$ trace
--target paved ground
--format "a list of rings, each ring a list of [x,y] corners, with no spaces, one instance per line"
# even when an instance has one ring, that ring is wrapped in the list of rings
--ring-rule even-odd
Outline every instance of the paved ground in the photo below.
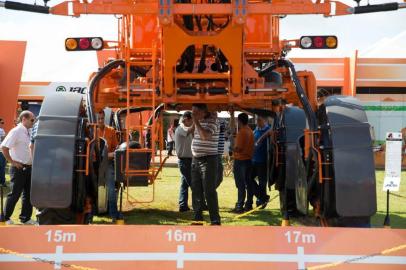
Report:
[[[174,156],[169,156],[164,165],[164,167],[178,167],[178,159],[176,155],[172,155]],[[164,150],[162,154],[162,155],[163,160],[166,156],[167,158],[167,151]],[[159,156],[156,156],[156,161],[159,161]],[[159,155],[159,152],[158,153]]]

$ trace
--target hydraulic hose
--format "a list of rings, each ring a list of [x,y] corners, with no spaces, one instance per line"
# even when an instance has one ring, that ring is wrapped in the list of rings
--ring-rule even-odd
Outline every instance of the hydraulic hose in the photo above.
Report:
[[[11,1],[0,1],[0,7],[5,7],[3,8],[14,10],[31,12],[38,13],[49,14],[49,7],[45,6],[35,5],[22,3]]]
[[[114,60],[99,70],[95,76],[91,80],[87,94],[87,110],[90,124],[91,123],[96,123],[96,116],[95,114],[93,101],[95,88],[97,87],[101,79],[109,72],[113,69],[118,67],[119,66],[125,66],[125,61],[123,60]]]
[[[279,66],[284,66],[288,68],[290,70],[292,79],[296,89],[297,94],[305,112],[309,125],[309,129],[312,131],[317,131],[317,120],[316,115],[312,108],[308,98],[302,86],[298,77],[294,66],[293,63],[288,60],[284,59],[282,59],[278,61]]]
[[[406,3],[402,3],[392,2],[393,3],[388,3],[372,5],[360,6],[349,8],[349,12],[355,14],[371,13],[388,11],[392,11],[397,10],[402,8],[406,8]]]

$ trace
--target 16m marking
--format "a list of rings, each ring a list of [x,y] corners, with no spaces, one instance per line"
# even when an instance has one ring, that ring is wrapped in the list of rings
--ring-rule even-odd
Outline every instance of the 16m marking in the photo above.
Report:
[[[173,242],[196,242],[196,233],[192,232],[185,232],[179,229],[175,230],[169,229],[166,233],[169,242],[175,241]]]
[[[300,231],[287,231],[284,235],[286,236],[288,244],[289,243],[293,243],[308,244],[312,244],[316,243],[316,238],[315,234],[305,234]]]

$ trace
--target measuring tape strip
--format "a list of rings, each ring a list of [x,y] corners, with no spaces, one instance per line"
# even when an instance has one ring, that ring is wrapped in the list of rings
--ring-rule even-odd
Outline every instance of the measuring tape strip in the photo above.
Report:
[[[77,265],[64,263],[58,263],[54,261],[44,259],[36,257],[28,256],[30,255],[20,253],[7,249],[1,248],[0,246],[0,253],[8,254],[13,255],[27,259],[33,260],[37,262],[40,262],[53,265],[57,265],[63,267],[75,269],[80,270],[99,270],[95,268],[93,268],[85,267]]]
[[[397,246],[392,248],[386,249],[378,253],[371,254],[362,256],[348,260],[333,263],[315,266],[313,266],[305,268],[305,270],[316,270],[329,268],[338,266],[344,264],[349,264],[358,261],[368,258],[375,257],[380,255],[384,255],[388,254],[404,249],[406,249],[406,244],[402,244],[404,245]]]

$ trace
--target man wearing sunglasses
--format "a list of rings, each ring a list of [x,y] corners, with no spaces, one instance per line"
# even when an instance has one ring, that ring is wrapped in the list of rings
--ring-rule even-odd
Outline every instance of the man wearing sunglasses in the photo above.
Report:
[[[5,170],[7,161],[6,160],[2,152],[1,147],[0,148],[0,184],[1,186],[5,186]],[[3,118],[0,118],[0,145],[4,139],[6,135],[6,134],[3,127],[4,127],[4,122]]]
[[[12,215],[16,204],[22,193],[22,209],[19,217],[22,224],[31,225],[37,224],[31,218],[33,208],[30,201],[31,175],[32,156],[30,150],[30,134],[29,129],[31,129],[35,121],[35,117],[33,113],[29,111],[22,111],[19,117],[19,124],[10,131],[2,142],[1,145],[2,151],[7,161],[10,162],[10,173],[11,191],[7,196],[5,207],[5,218],[7,226],[15,223],[10,218]]]

